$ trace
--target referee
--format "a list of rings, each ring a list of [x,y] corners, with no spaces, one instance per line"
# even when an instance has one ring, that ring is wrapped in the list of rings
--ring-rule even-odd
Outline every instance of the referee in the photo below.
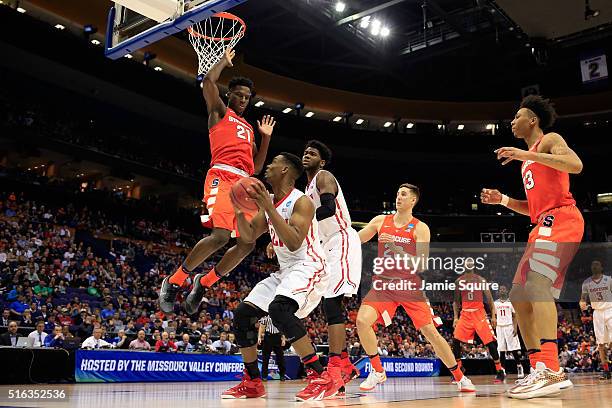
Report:
[[[258,342],[262,347],[262,377],[263,381],[267,381],[268,375],[268,366],[272,351],[274,351],[281,381],[285,381],[285,374],[286,372],[283,348],[285,345],[285,338],[273,324],[270,317],[267,316],[260,319],[259,324]]]

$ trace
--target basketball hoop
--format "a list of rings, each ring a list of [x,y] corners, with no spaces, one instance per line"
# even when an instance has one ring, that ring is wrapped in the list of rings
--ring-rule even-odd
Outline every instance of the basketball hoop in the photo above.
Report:
[[[242,19],[228,12],[220,12],[205,20],[197,23],[188,29],[190,40],[198,56],[198,74],[203,75],[207,75],[210,70],[223,56],[227,48],[234,48],[240,39],[244,36],[246,29],[246,25]]]

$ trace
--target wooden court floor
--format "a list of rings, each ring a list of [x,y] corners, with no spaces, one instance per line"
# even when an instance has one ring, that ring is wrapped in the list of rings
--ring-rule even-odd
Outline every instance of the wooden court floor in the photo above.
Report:
[[[524,407],[577,408],[597,408],[612,407],[612,383],[599,381],[594,374],[580,374],[571,376],[575,388],[563,392],[559,396],[521,401],[507,398],[503,393],[514,381],[514,375],[506,380],[506,384],[494,385],[492,376],[475,376],[471,378],[478,387],[476,394],[458,394],[454,385],[449,384],[448,377],[390,379],[374,392],[368,393],[359,392],[357,380],[348,386],[346,398],[316,402],[299,403],[293,400],[294,394],[305,385],[300,381],[288,381],[284,383],[269,381],[266,385],[268,394],[267,398],[252,400],[219,400],[220,393],[235,383],[228,382],[188,383],[132,383],[0,386],[0,407],[70,407],[79,408],[114,407],[173,408],[190,407],[240,408],[289,407],[340,407],[345,406],[360,407],[471,408],[520,408]],[[64,390],[67,396],[63,399],[9,399],[9,390],[24,390]]]

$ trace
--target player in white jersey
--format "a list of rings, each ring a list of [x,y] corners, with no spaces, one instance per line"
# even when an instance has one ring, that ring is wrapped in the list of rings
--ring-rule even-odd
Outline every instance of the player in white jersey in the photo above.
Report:
[[[261,182],[246,190],[260,209],[250,222],[235,204],[238,230],[246,242],[253,242],[268,229],[270,234],[273,246],[281,269],[257,284],[234,312],[234,321],[236,340],[242,354],[245,366],[242,382],[223,393],[222,398],[255,398],[265,396],[265,390],[258,367],[257,354],[257,334],[256,322],[268,313],[274,324],[291,344],[304,363],[313,373],[307,387],[296,395],[297,401],[318,400],[335,396],[343,384],[323,369],[301,319],[305,318],[319,303],[327,287],[328,281],[313,203],[305,194],[295,188],[295,181],[304,173],[300,158],[290,153],[281,153],[267,166],[265,177],[274,192],[271,196]]]
[[[593,324],[600,358],[603,370],[600,380],[608,380],[612,378],[609,365],[607,345],[612,342],[612,277],[603,274],[603,267],[602,262],[598,260],[593,260],[591,266],[592,276],[586,279],[582,286],[582,293],[580,303],[580,307],[583,311],[587,309],[587,300],[590,301],[593,312]]]
[[[322,303],[328,325],[329,359],[328,366],[337,366],[342,368],[342,380],[345,384],[359,376],[359,372],[353,365],[348,357],[346,344],[345,309],[343,305],[343,299],[357,294],[361,278],[362,261],[361,244],[358,233],[351,227],[351,219],[341,187],[332,173],[324,169],[331,161],[332,152],[326,145],[317,140],[311,140],[307,144],[303,153],[302,161],[308,180],[306,194],[314,201],[319,229],[325,255],[329,284]]]
[[[502,285],[499,288],[498,293],[499,299],[494,302],[496,313],[496,334],[498,345],[498,351],[512,354],[517,366],[518,378],[524,378],[524,373],[521,355],[521,348],[517,330],[517,321],[515,318],[515,311],[508,297],[508,292],[506,287]]]

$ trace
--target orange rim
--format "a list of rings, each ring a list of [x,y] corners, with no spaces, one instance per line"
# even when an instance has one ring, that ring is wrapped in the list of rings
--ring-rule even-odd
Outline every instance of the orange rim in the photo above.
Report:
[[[222,18],[237,21],[242,26],[240,30],[236,35],[229,37],[210,37],[196,31],[191,27],[188,28],[188,32],[195,37],[207,40],[218,41],[230,41],[236,37],[243,36],[246,30],[246,25],[244,21],[239,17],[230,13],[226,12],[222,12],[213,15],[212,17]]]

